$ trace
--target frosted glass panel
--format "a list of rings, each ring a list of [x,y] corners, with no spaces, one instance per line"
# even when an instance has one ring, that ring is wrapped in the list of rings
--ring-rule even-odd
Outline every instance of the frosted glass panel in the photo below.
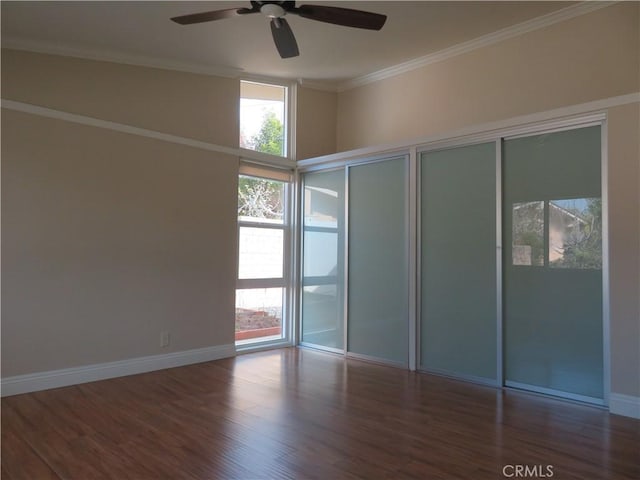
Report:
[[[338,349],[344,349],[344,305],[343,301],[344,281],[344,249],[345,173],[343,169],[338,171],[309,173],[304,175],[303,212],[303,273],[302,304],[302,342]]]
[[[505,374],[507,384],[586,399],[603,399],[602,277],[601,218],[601,161],[600,126],[585,128],[509,140],[504,143],[504,179],[505,263],[504,278]],[[542,245],[536,245],[532,263],[508,261],[520,256],[516,252],[519,215],[519,205],[542,204],[542,218],[536,213],[536,222],[543,221],[536,231],[543,230]]]
[[[306,226],[304,233],[304,269],[305,277],[325,277],[329,276],[336,277],[338,269],[337,261],[338,257],[339,237],[337,228],[332,231],[322,230]]]
[[[407,272],[407,219],[406,160],[402,158],[352,167],[349,172],[349,256],[348,347],[347,351],[380,359],[404,364],[408,363],[408,295]]]
[[[421,321],[420,336],[421,368],[457,375],[496,379],[496,322],[497,308],[496,281],[496,153],[495,142],[425,153],[421,157]]]

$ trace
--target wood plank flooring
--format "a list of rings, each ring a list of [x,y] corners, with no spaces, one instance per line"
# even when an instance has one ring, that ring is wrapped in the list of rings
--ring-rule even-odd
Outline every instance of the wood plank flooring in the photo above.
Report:
[[[290,348],[116,379],[10,397],[2,398],[2,480],[81,479],[475,479],[516,478],[516,465],[541,478],[568,479],[640,479],[640,421],[613,415],[600,409],[361,362],[319,352]]]

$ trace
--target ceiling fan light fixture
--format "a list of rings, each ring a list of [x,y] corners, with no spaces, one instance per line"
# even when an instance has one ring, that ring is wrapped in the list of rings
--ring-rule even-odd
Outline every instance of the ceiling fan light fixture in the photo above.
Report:
[[[260,6],[260,12],[264,15],[269,18],[275,19],[276,18],[280,18],[286,15],[286,11],[280,5],[272,3],[268,3]]]

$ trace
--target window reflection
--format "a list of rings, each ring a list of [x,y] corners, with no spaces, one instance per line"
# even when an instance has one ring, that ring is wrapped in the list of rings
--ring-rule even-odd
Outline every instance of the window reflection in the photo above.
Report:
[[[549,266],[559,268],[602,269],[601,198],[581,198],[579,199],[553,200],[549,202]]]
[[[316,186],[306,185],[305,190],[304,210],[305,216],[305,226],[328,227],[337,228],[337,217],[339,205],[339,193],[333,189]]]
[[[547,265],[552,268],[593,269],[602,269],[602,207],[600,198],[579,198],[514,203],[512,207],[512,264],[524,266],[542,266]],[[548,233],[545,240],[545,229]]]
[[[517,265],[540,266],[544,265],[544,201],[533,201],[535,202],[515,203],[512,210],[512,261],[513,265]]]

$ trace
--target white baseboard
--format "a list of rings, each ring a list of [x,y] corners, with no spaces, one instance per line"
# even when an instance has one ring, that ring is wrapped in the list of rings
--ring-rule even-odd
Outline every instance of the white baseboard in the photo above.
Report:
[[[130,359],[125,360],[36,373],[3,378],[1,382],[1,397],[8,396],[107,379],[210,361],[235,356],[235,344],[223,345]]]
[[[615,393],[611,393],[609,397],[609,407],[610,413],[621,415],[638,419],[640,419],[640,397]]]

